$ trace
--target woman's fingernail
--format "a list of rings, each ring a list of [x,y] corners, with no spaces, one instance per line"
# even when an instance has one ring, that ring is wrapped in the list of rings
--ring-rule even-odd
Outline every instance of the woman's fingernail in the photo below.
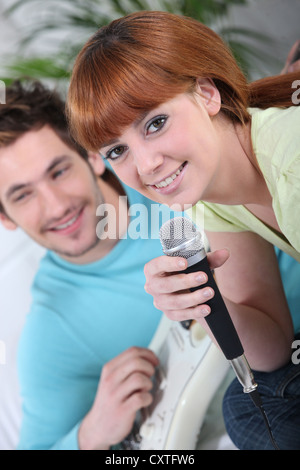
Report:
[[[207,277],[206,274],[202,273],[201,274],[197,274],[196,279],[197,282],[202,283],[206,282],[207,281]]]
[[[203,315],[208,315],[211,311],[209,307],[205,306],[201,308],[203,309],[201,310]]]
[[[204,289],[202,293],[203,297],[207,298],[211,298],[214,294],[214,291],[212,289],[208,288],[206,289]]]

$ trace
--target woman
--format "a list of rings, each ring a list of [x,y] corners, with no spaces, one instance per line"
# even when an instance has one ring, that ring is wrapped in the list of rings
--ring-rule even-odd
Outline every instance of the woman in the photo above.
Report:
[[[300,448],[300,370],[290,360],[294,335],[300,324],[299,316],[292,319],[285,297],[273,244],[300,262],[300,234],[298,228],[298,208],[300,204],[300,112],[297,73],[265,79],[249,84],[222,40],[210,29],[194,20],[162,12],[137,12],[115,21],[99,30],[86,44],[76,60],[69,92],[69,108],[70,124],[75,137],[83,147],[99,151],[112,165],[120,179],[149,198],[168,205],[193,206],[191,215],[204,214],[204,226],[212,251],[210,258],[212,268],[223,265],[216,273],[217,281],[241,340],[251,367],[257,371],[256,378],[280,448]],[[206,326],[205,317],[211,312],[205,302],[215,294],[211,289],[205,287],[190,293],[189,288],[205,284],[206,278],[200,273],[185,275],[180,274],[186,263],[183,259],[162,256],[152,261],[145,267],[147,291],[153,295],[156,306],[174,320],[195,319]],[[224,415],[228,431],[238,448],[268,448],[268,438],[259,416],[253,420],[253,405],[244,397],[240,386],[234,382],[228,391],[224,403]],[[291,396],[285,414],[283,406]]]

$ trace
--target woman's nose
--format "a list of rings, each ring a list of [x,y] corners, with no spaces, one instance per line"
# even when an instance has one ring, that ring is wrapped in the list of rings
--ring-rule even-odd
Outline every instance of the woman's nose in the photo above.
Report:
[[[134,157],[136,165],[139,175],[144,176],[154,174],[163,163],[163,155],[155,151],[151,151],[147,149],[140,149],[134,153]]]

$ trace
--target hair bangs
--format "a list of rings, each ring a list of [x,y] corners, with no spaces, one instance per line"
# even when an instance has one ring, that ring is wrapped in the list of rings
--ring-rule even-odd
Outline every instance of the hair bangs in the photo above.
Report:
[[[111,58],[109,52],[105,54],[100,49],[89,52],[89,57],[84,56],[84,51],[80,54],[74,67],[68,95],[68,113],[70,126],[73,137],[88,150],[97,151],[108,142],[120,136],[123,131],[143,114],[155,108],[188,88],[185,80],[174,80],[174,76],[156,65],[140,57],[128,59],[119,52],[117,62]]]

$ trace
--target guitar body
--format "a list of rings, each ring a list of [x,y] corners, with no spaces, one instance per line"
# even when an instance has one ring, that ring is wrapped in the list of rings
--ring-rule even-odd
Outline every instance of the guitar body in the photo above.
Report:
[[[154,450],[191,450],[195,449],[203,421],[208,407],[215,393],[225,377],[230,367],[222,352],[216,347],[202,327],[196,322],[192,322],[188,328],[183,327],[181,323],[170,321],[164,315],[149,348],[156,353],[160,360],[154,379],[153,393],[154,399],[150,406],[139,413],[134,430],[123,443],[123,449]]]

